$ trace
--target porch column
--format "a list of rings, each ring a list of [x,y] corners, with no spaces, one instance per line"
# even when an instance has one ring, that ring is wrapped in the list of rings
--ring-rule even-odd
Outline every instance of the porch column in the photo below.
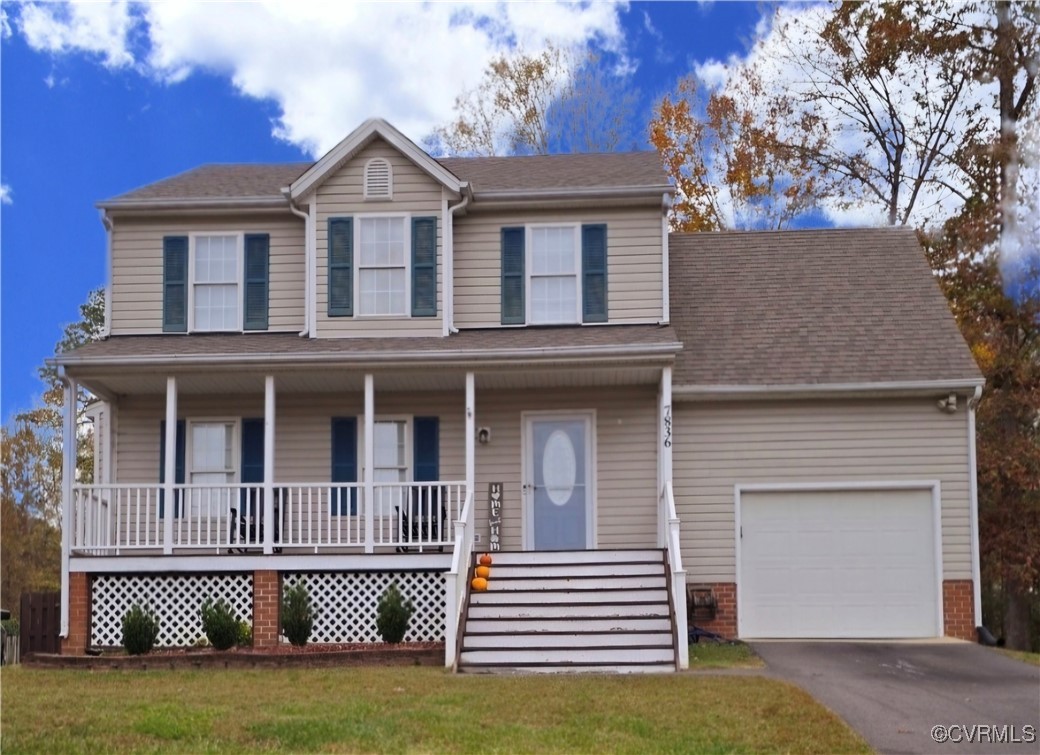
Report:
[[[465,441],[466,465],[465,469],[467,493],[475,494],[475,381],[473,372],[466,372],[466,405],[465,412],[466,432]]]
[[[665,547],[667,543],[667,513],[660,499],[666,483],[672,481],[673,467],[672,455],[673,435],[672,410],[672,368],[667,366],[662,369],[659,391],[659,431],[658,454],[659,535],[659,547]]]
[[[364,384],[365,393],[364,400],[364,462],[363,477],[364,483],[365,541],[365,553],[374,553],[374,521],[375,513],[374,506],[375,502],[374,489],[374,379],[372,374],[366,374]]]
[[[78,525],[73,518],[73,487],[76,471],[76,423],[78,386],[76,380],[66,377],[62,369],[63,391],[62,502],[61,559],[61,596],[60,637],[69,638],[70,596],[70,560],[72,527]]]
[[[275,381],[274,376],[268,374],[265,378],[264,442],[264,503],[263,520],[268,524],[264,528],[264,536],[263,548],[265,554],[273,554],[275,533],[274,480],[274,470],[275,456],[274,452],[275,436]]]
[[[177,502],[175,497],[177,437],[177,403],[178,399],[176,378],[169,375],[167,379],[166,403],[164,476],[164,521],[163,550],[164,554],[172,554],[174,523]]]

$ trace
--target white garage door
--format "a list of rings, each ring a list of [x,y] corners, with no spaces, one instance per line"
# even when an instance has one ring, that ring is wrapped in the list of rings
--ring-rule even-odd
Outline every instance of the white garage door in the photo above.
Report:
[[[879,638],[930,637],[940,635],[935,523],[930,490],[863,490],[859,491],[742,491],[740,505],[741,534],[738,620],[740,636],[751,638]]]

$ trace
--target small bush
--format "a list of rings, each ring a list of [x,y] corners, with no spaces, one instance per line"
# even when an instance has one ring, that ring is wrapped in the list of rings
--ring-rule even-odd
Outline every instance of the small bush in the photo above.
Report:
[[[307,589],[304,583],[300,582],[285,590],[281,608],[281,625],[282,631],[292,645],[303,647],[308,641],[312,631],[316,614],[311,603]]]
[[[238,623],[238,633],[237,644],[243,647],[247,647],[253,645],[252,630],[251,624],[247,621],[243,620]]]
[[[384,642],[391,643],[398,643],[402,641],[408,629],[409,623],[414,611],[414,607],[410,600],[405,601],[396,584],[391,584],[383,594],[377,607],[377,628]]]
[[[141,655],[150,652],[156,643],[159,631],[159,623],[153,614],[135,603],[122,619],[122,644],[129,655]]]
[[[222,599],[215,602],[208,598],[203,604],[200,610],[203,630],[210,644],[217,650],[228,650],[237,643],[239,638],[239,620],[227,602]]]

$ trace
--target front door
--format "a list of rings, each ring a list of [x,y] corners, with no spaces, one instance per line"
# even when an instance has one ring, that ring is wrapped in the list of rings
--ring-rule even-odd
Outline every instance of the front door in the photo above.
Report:
[[[591,422],[589,416],[528,417],[527,426],[527,449],[526,490],[530,516],[530,547],[535,550],[564,550],[589,548],[591,544],[591,493],[589,483],[591,460],[590,435]]]

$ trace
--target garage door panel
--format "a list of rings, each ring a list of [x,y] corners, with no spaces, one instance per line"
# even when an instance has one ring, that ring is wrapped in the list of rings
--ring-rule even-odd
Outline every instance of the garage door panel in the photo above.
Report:
[[[741,500],[741,542],[740,619],[742,635],[749,637],[923,637],[939,635],[937,623],[938,585],[935,560],[935,534],[930,490],[745,492]]]

